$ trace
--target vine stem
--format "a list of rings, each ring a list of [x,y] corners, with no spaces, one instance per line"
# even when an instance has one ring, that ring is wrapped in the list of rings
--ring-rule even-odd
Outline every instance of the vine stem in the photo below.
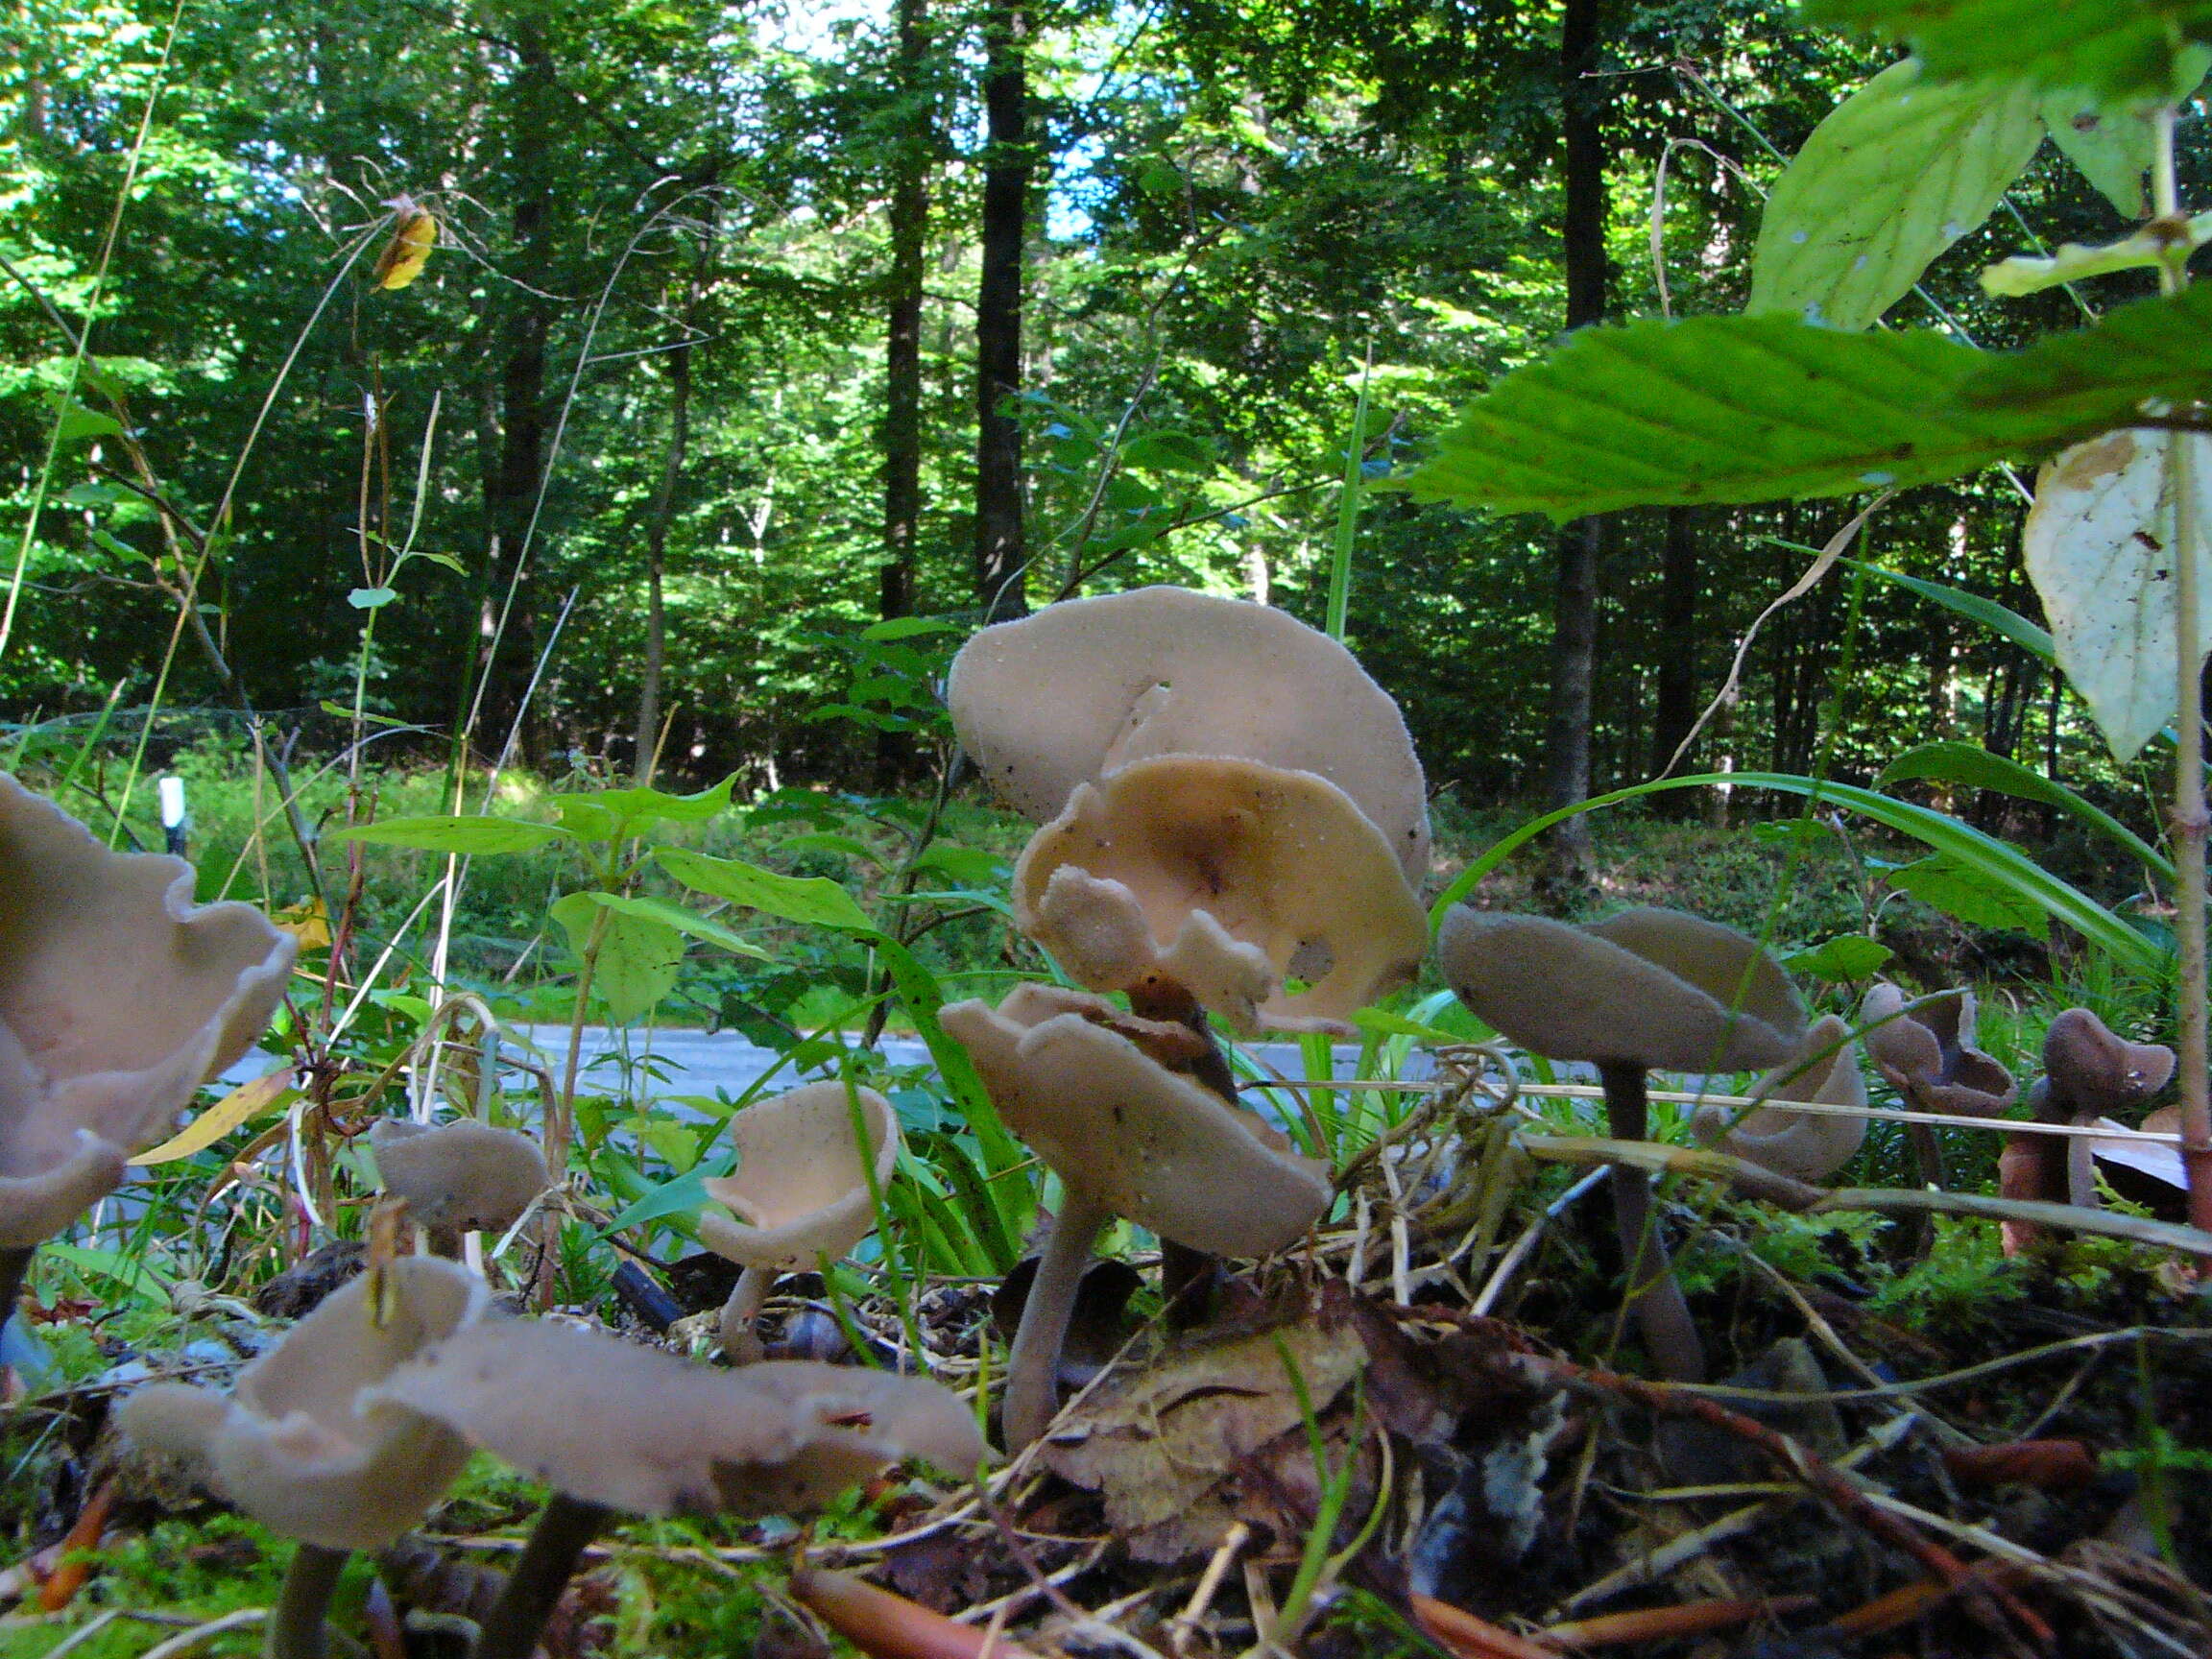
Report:
[[[2188,1180],[2188,1219],[2195,1228],[2212,1230],[2212,1074],[2208,1074],[2208,989],[2206,922],[2206,847],[2212,825],[2204,793],[2201,661],[2198,647],[2203,596],[2199,589],[2199,526],[2189,434],[2170,432],[2168,477],[2175,498],[2176,585],[2176,747],[2172,830],[2175,854],[2179,969],[2177,994],[2181,1154]],[[2154,210],[2160,220],[2175,220],[2180,213],[2175,156],[2176,108],[2168,104],[2157,110],[2153,174]],[[2185,249],[2169,255],[2160,266],[2161,291],[2178,294],[2188,281]]]

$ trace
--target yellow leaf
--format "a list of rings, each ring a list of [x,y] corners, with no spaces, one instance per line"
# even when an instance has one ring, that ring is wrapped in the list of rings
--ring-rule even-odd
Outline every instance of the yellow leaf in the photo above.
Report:
[[[128,1160],[132,1166],[145,1166],[179,1160],[204,1148],[252,1118],[278,1104],[287,1104],[298,1093],[292,1086],[292,1068],[281,1064],[261,1076],[236,1088],[169,1140]]]
[[[410,285],[421,272],[440,233],[437,220],[429,213],[420,208],[401,209],[397,229],[379,255],[373,270],[373,280],[384,290],[398,290]]]
[[[276,912],[271,919],[277,927],[295,938],[301,952],[327,948],[332,941],[327,913],[320,900],[308,902]]]

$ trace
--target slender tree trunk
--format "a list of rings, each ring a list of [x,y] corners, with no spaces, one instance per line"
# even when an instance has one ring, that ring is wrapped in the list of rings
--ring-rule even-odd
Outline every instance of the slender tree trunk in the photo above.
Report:
[[[670,430],[664,467],[646,522],[647,595],[646,637],[635,736],[634,778],[639,783],[649,783],[654,771],[661,718],[661,696],[666,651],[664,597],[665,548],[686,450],[691,382],[692,325],[702,286],[701,274],[693,277],[683,324],[683,341],[667,354],[671,398]]]
[[[879,573],[879,613],[883,621],[913,614],[916,595],[916,562],[922,509],[923,384],[921,344],[925,297],[924,280],[928,212],[928,167],[935,126],[927,78],[926,0],[898,0],[899,90],[905,107],[905,127],[896,162],[889,207],[890,268],[886,324],[883,561]],[[913,746],[910,733],[886,731],[878,734],[876,787],[883,793],[895,789],[911,763]]]
[[[1030,20],[1021,0],[992,0],[985,20],[986,58],[983,85],[988,143],[983,179],[981,224],[981,270],[977,306],[977,459],[974,567],[978,602],[987,621],[1023,614],[1027,608],[1022,587],[1024,560],[1021,484],[1022,440],[1018,412],[1011,405],[1021,387],[1023,264],[1029,170],[1026,137],[1025,43]]]
[[[1606,204],[1602,121],[1604,90],[1592,77],[1599,62],[1599,0],[1565,0],[1560,64],[1565,199],[1563,244],[1569,329],[1600,323],[1606,310],[1607,268],[1604,245]],[[1590,755],[1595,658],[1597,567],[1604,537],[1603,520],[1592,517],[1565,527],[1558,539],[1546,778],[1547,805],[1557,808],[1587,798],[1591,787]],[[1587,822],[1578,816],[1561,825],[1551,835],[1550,883],[1559,896],[1588,880],[1591,854]]]
[[[1656,776],[1666,769],[1693,727],[1698,714],[1696,605],[1699,572],[1695,520],[1692,509],[1678,507],[1666,510],[1662,550],[1657,676],[1650,770]],[[1677,817],[1695,811],[1695,805],[1679,794],[1667,797]]]

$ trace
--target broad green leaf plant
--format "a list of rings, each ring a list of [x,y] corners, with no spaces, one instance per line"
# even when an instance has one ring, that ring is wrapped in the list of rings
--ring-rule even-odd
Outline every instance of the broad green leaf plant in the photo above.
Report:
[[[1756,254],[1748,314],[1586,328],[1472,405],[1408,484],[1415,496],[1567,519],[1620,508],[1843,496],[1960,477],[2003,462],[2044,462],[2024,555],[2051,623],[2050,649],[2123,761],[2172,723],[2176,745],[2170,860],[2131,836],[2124,839],[2148,872],[2170,881],[2177,908],[2181,1124],[2193,1225],[2212,1229],[2212,1106],[2207,1099],[2206,841],[2200,672],[2212,640],[2204,540],[2212,449],[2212,298],[2188,284],[2188,256],[2212,231],[2186,212],[2176,181],[2175,119],[2212,63],[2212,0],[1807,0],[1815,19],[1900,36],[1913,50],[1831,113],[1773,187]],[[2048,133],[2115,207],[2144,223],[2111,245],[2010,258],[1984,273],[1984,290],[2001,297],[2139,267],[2156,270],[2160,296],[2114,307],[2083,327],[2007,353],[1975,349],[1954,328],[1874,327],[1936,257],[1988,216]],[[1819,794],[1909,830],[1944,857],[1913,878],[1960,904],[2057,916],[2137,967],[2159,953],[2152,940],[2001,844],[1882,794],[1820,782]],[[1947,776],[2083,810],[2019,777],[1966,776],[1956,755],[1921,753],[1885,778]]]

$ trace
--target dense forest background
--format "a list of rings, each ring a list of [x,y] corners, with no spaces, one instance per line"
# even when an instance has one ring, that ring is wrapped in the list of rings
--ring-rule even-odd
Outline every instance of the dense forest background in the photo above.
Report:
[[[0,29],[0,433],[12,527],[29,508],[81,316],[95,314],[88,409],[121,408],[129,431],[67,421],[0,664],[0,713],[71,745],[159,711],[152,757],[207,739],[235,750],[246,707],[279,747],[339,748],[361,691],[386,758],[444,762],[452,732],[549,772],[623,776],[659,741],[663,776],[889,789],[915,777],[931,669],[974,622],[1070,594],[1166,581],[1268,600],[1318,623],[1339,525],[1352,525],[1351,644],[1406,709],[1436,789],[1469,805],[1571,797],[1651,776],[1719,686],[1740,635],[1850,515],[1848,505],[1629,511],[1568,527],[1418,505],[1389,490],[1465,399],[1583,322],[1740,307],[1765,180],[1886,53],[1804,28],[1779,0],[1163,0],[1118,5],[937,0],[753,10],[671,0],[268,0],[250,7],[27,0]],[[1860,779],[1914,739],[1966,736],[2145,816],[2046,663],[1907,588],[1869,584],[1832,762]],[[1847,595],[1835,578],[1767,624],[1693,763],[1808,770],[1843,640]],[[1902,495],[1856,551],[1888,568],[2036,610],[2013,553],[2026,503],[2003,474]],[[2065,293],[1989,301],[1972,274],[2021,241],[2003,209],[1908,300],[1991,347],[2077,321]],[[2048,145],[2012,200],[2051,242],[2116,234],[2115,211]],[[434,214],[441,235],[419,280],[386,290],[372,268],[413,205]],[[869,625],[908,614],[956,626],[864,639]],[[1347,456],[1363,390],[1358,492],[1346,503]],[[159,87],[116,229],[138,122]]]

